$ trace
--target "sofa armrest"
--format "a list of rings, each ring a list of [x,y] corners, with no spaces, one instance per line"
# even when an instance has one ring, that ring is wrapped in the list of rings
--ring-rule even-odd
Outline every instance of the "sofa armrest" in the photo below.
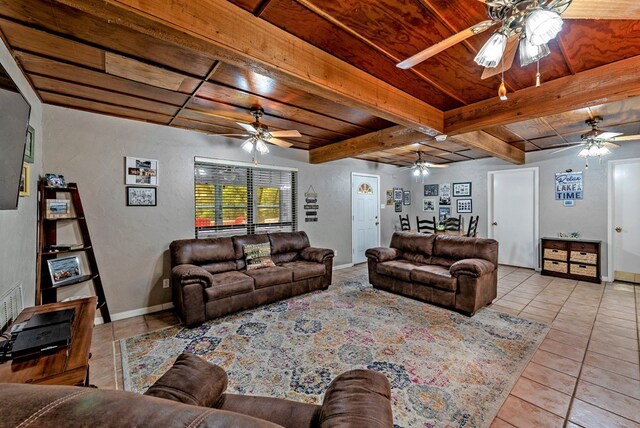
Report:
[[[450,275],[457,278],[460,275],[468,275],[476,278],[494,271],[496,267],[493,263],[483,259],[471,258],[473,259],[466,259],[460,260],[451,265],[450,270]]]
[[[326,259],[334,257],[334,250],[330,249],[311,247],[305,247],[300,253],[300,255],[303,260],[316,262],[319,263],[323,263]]]
[[[334,379],[325,393],[320,414],[320,428],[347,427],[389,428],[393,426],[393,421],[390,397],[390,385],[385,376],[377,372],[359,369],[346,372]]]
[[[149,388],[143,395],[147,395],[198,406],[207,407],[213,407],[227,388],[228,380],[226,372],[220,367],[210,363],[193,354],[185,352],[178,356],[172,367]]]
[[[209,272],[198,266],[190,264],[183,264],[175,266],[172,270],[172,276],[175,284],[184,285],[199,283],[207,287],[211,286],[213,278]]]
[[[381,247],[377,247],[375,248],[371,248],[366,250],[365,254],[367,258],[373,258],[378,262],[382,262],[392,260],[398,257],[400,253],[397,249],[393,248]]]

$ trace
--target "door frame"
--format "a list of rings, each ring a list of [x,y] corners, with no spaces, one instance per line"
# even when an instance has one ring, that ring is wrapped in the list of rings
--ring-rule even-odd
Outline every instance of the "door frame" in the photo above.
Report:
[[[354,264],[354,258],[356,246],[356,240],[354,235],[355,209],[354,199],[356,190],[354,184],[355,184],[354,177],[366,177],[375,179],[377,183],[375,195],[376,197],[376,214],[378,218],[377,233],[377,242],[376,246],[380,246],[381,230],[380,205],[380,175],[352,172],[351,175],[351,212],[352,220],[351,224],[352,234],[351,233],[352,246],[351,263]]]
[[[601,279],[604,281],[613,281],[614,277],[614,257],[615,247],[613,243],[614,236],[613,231],[615,198],[614,187],[614,179],[613,174],[615,165],[627,163],[636,163],[640,162],[640,158],[632,158],[628,159],[611,160],[607,162],[608,171],[607,172],[608,179],[607,188],[607,202],[608,206],[607,215],[607,239],[608,243],[607,248],[607,277]]]
[[[533,225],[534,229],[533,234],[534,254],[535,260],[533,260],[534,270],[541,271],[540,262],[540,249],[539,208],[540,204],[539,183],[539,167],[529,167],[527,168],[515,168],[493,171],[488,171],[487,180],[487,234],[488,238],[493,238],[492,220],[494,215],[493,208],[494,197],[493,184],[493,178],[495,175],[518,172],[532,171],[534,175],[534,186],[533,190],[534,194],[534,216]]]

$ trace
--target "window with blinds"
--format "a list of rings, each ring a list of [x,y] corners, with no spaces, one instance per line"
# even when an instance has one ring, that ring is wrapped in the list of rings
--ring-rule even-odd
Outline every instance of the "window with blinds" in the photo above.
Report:
[[[202,238],[285,231],[295,231],[297,222],[296,213],[296,188],[297,170],[267,166],[258,166],[246,163],[222,161],[196,157],[195,162],[195,238]]]

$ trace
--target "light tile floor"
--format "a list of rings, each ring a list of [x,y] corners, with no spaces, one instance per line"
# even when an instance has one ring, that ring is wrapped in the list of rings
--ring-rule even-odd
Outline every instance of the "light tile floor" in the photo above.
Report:
[[[492,427],[640,427],[640,357],[638,332],[640,328],[640,287],[619,283],[595,284],[544,276],[531,270],[499,266],[498,298],[490,308],[544,323],[551,327],[545,339],[522,374],[493,422]],[[178,320],[171,310],[96,326],[92,342],[91,383],[101,388],[122,389],[123,381],[120,350],[118,340],[176,324]],[[334,272],[334,282],[366,274],[366,263]]]

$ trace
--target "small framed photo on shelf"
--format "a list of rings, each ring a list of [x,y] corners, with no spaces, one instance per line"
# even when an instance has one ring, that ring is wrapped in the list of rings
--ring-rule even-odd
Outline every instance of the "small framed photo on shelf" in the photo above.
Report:
[[[402,202],[396,202],[394,203],[395,207],[395,212],[400,213],[398,212],[402,212]]]
[[[472,199],[458,199],[457,202],[457,212],[460,213],[472,213]]]
[[[463,182],[459,183],[453,183],[453,197],[469,197],[471,196],[472,188],[472,183],[470,182]]]
[[[130,157],[125,157],[125,184],[130,185],[139,185],[158,186],[158,160]]]
[[[66,184],[64,176],[59,174],[51,173],[46,173],[45,176],[46,186],[49,187],[62,187],[62,188],[66,187]]]
[[[46,199],[46,207],[45,218],[49,219],[70,218],[70,200],[62,199]]]
[[[19,191],[19,197],[26,197],[30,194],[29,190],[30,186],[30,167],[28,163],[23,163],[22,171],[20,180]]]
[[[127,189],[127,206],[157,206],[157,188],[153,187],[140,187],[128,186]]]
[[[394,202],[402,202],[403,200],[403,189],[401,188],[394,188],[393,191],[393,198]]]
[[[409,190],[405,190],[403,193],[403,205],[411,205],[411,193]]]
[[[436,199],[432,198],[427,198],[429,199],[423,199],[423,211],[428,212],[435,212],[436,210]]]
[[[438,196],[438,189],[439,185],[437,184],[426,184],[428,185],[424,185],[424,196]]]
[[[68,257],[52,259],[47,261],[52,284],[53,286],[64,284],[72,281],[82,276],[82,272],[81,270],[78,256],[71,256]]]
[[[35,134],[34,127],[28,126],[26,140],[26,145],[24,155],[24,162],[30,163],[34,163],[34,137],[35,139],[34,132]]]

